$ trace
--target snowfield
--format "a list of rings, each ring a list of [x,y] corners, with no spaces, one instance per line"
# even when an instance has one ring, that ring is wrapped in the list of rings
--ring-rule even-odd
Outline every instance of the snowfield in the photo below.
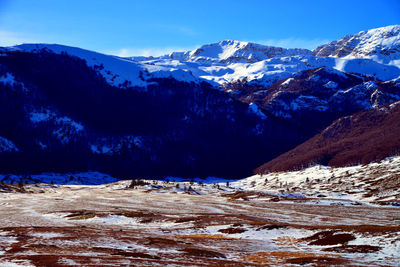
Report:
[[[353,201],[357,201],[380,204],[387,204],[392,203],[400,206],[400,156],[394,156],[386,159],[380,162],[371,163],[367,165],[358,165],[349,167],[337,168],[322,166],[313,166],[300,171],[271,173],[262,175],[255,175],[251,177],[231,183],[231,186],[244,190],[273,191],[301,194],[308,197],[317,197],[324,194],[324,198],[344,199]]]

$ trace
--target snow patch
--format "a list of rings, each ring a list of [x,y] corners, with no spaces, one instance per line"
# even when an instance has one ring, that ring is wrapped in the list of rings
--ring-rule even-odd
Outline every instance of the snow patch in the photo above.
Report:
[[[3,84],[8,84],[12,86],[14,86],[15,82],[15,76],[14,78],[13,74],[7,72],[5,75],[0,76],[0,82],[5,83]]]
[[[55,113],[50,111],[51,110],[46,110],[43,112],[31,112],[30,115],[30,120],[35,123],[37,123],[50,120],[51,119],[57,115]]]
[[[249,111],[254,114],[255,114],[261,118],[263,120],[267,119],[267,117],[255,103],[250,103],[249,106]]]
[[[82,124],[76,122],[70,118],[68,117],[60,117],[62,118],[57,118],[56,121],[57,123],[69,125],[73,127],[77,132],[82,131],[83,131],[84,128]]]
[[[300,96],[290,103],[290,109],[294,111],[297,110],[309,110],[324,111],[328,110],[328,103],[324,100],[318,98],[314,96],[307,96],[301,95],[303,96]]]
[[[20,86],[24,92],[27,92],[28,90],[24,85],[23,83],[17,81],[12,73],[7,72],[1,76],[0,77],[0,83],[3,83],[5,85],[10,85],[11,87]]]
[[[338,84],[336,82],[330,81],[322,86],[326,87],[324,88],[327,88],[334,89],[338,87]]]
[[[15,152],[19,151],[19,150],[12,141],[6,138],[0,136],[0,153],[5,152]]]
[[[294,79],[295,78],[290,78],[286,79],[282,84],[281,82],[281,85],[286,86],[290,84]]]
[[[34,232],[29,234],[34,237],[36,237],[42,239],[49,239],[58,237],[62,237],[65,236],[59,233],[51,232]]]
[[[61,128],[63,128],[67,127],[70,129],[72,128],[75,132],[79,132],[84,130],[84,129],[83,125],[75,121],[70,118],[65,116],[63,117],[57,117],[56,113],[46,109],[47,110],[41,111],[37,111],[31,112],[29,113],[30,117],[29,116],[31,122],[38,123],[48,121],[52,121],[56,124],[61,126]]]

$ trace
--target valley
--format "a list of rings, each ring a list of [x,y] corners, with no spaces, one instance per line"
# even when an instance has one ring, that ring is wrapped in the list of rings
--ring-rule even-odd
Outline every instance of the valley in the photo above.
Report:
[[[400,209],[393,207],[360,206],[325,204],[321,203],[306,205],[301,201],[286,199],[283,203],[269,200],[264,195],[248,199],[238,198],[231,191],[197,196],[196,191],[180,192],[162,192],[141,187],[134,189],[125,189],[129,184],[125,182],[99,186],[61,186],[57,188],[39,187],[29,194],[13,193],[1,195],[0,262],[3,266],[9,264],[29,266],[60,266],[83,265],[97,266],[134,265],[148,266],[159,265],[182,266],[182,264],[193,266],[243,266],[303,264],[369,266],[399,265],[397,254],[400,245],[399,233]]]

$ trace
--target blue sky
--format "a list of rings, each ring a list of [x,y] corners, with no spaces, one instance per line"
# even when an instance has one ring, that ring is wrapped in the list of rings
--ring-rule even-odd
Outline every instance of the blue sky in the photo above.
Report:
[[[292,0],[247,0],[204,0],[200,1],[190,0],[140,0],[89,1],[83,0],[0,0],[0,46],[5,46],[28,42],[59,43],[112,54],[125,55],[158,55],[173,51],[189,50],[204,44],[226,39],[233,39],[287,47],[313,48],[320,44],[363,30],[400,23],[400,0],[340,0],[336,1]]]

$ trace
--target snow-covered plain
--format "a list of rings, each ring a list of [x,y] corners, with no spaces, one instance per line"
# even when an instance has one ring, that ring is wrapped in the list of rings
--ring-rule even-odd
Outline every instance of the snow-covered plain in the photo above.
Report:
[[[5,184],[0,184],[0,265],[15,263],[37,266],[48,262],[62,266],[76,265],[170,265],[213,266],[217,265],[254,266],[266,264],[277,266],[284,266],[298,263],[316,265],[322,264],[346,266],[397,266],[400,262],[398,251],[400,244],[400,211],[399,207],[371,205],[366,202],[354,201],[345,197],[334,199],[329,196],[315,196],[312,188],[299,192],[264,187],[264,179],[269,176],[273,185],[275,173],[262,179],[253,177],[238,181],[223,182],[216,178],[196,182],[180,179],[166,181],[141,181],[149,184],[130,186],[132,181],[120,181],[109,184],[88,186],[78,185],[61,185],[53,186],[42,184],[23,185],[19,190],[7,189]],[[295,184],[301,184],[309,178],[311,184],[330,172],[326,168],[312,167],[292,180]],[[337,175],[349,171],[355,178],[361,166],[334,171]],[[399,163],[398,157],[380,163],[386,167]],[[290,178],[294,173],[281,174],[279,179],[290,182]],[[379,169],[379,163],[368,167]]]
[[[327,205],[389,205],[400,206],[400,156],[393,156],[378,162],[374,162],[369,164],[335,168],[320,165],[312,166],[299,171],[279,172],[253,176],[237,180],[219,177],[197,178],[173,177],[160,177],[160,180],[140,180],[146,184],[139,187],[145,190],[150,190],[156,193],[164,193],[206,195],[220,195],[241,192],[248,192],[247,199],[258,198],[272,199],[280,196],[283,201],[300,201],[304,203]],[[83,172],[81,173],[48,173],[28,175],[0,174],[0,182],[8,184],[25,184],[30,188],[35,188],[37,184],[51,184],[57,187],[64,185],[109,185],[116,190],[125,188],[131,184],[131,180],[122,181],[109,175],[97,172]]]
[[[245,190],[274,191],[291,193],[294,192],[309,197],[314,197],[323,196],[327,198],[343,199],[373,203],[392,203],[400,206],[400,156],[393,156],[379,162],[375,162],[365,165],[360,165],[338,168],[323,166],[313,166],[299,171],[270,173],[262,175],[256,175],[231,183],[231,186]]]

